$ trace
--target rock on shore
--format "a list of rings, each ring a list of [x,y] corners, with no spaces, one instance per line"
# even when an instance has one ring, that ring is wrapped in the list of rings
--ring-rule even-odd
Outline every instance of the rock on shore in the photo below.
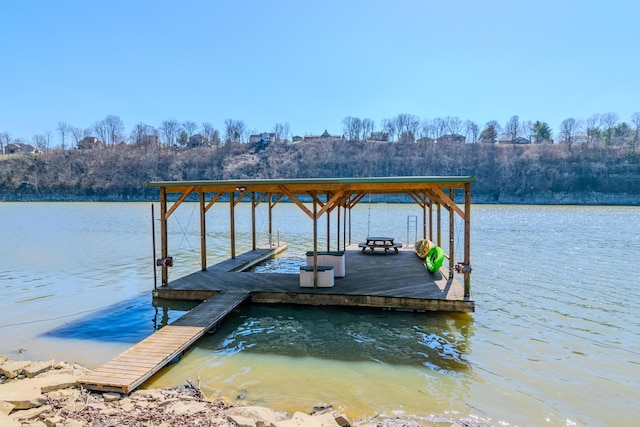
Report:
[[[188,386],[166,389],[152,389],[138,390],[128,395],[113,393],[92,393],[75,385],[78,379],[90,371],[79,365],[53,361],[38,362],[10,361],[6,356],[0,355],[0,427],[32,426],[37,427],[76,427],[89,426],[100,427],[149,426],[168,427],[191,426],[290,427],[393,427],[411,427],[425,425],[411,420],[390,419],[364,420],[353,423],[343,414],[332,410],[330,405],[316,408],[309,413],[297,412],[290,416],[264,407],[248,406],[232,406],[222,401],[213,402],[206,399],[198,387],[189,382]],[[437,423],[432,425],[453,425]]]

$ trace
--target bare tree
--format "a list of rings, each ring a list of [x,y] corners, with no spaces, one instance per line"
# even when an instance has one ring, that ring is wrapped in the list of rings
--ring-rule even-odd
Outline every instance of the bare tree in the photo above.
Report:
[[[532,142],[533,137],[534,133],[534,125],[532,121],[528,120],[523,120],[520,124],[520,134],[524,136],[529,142]]]
[[[348,141],[355,141],[359,140],[360,135],[362,131],[362,121],[360,118],[347,116],[343,120],[343,131]]]
[[[285,140],[285,135],[286,137],[285,131],[285,127],[284,125],[280,123],[276,123],[274,126],[273,131],[272,131],[275,135],[275,142],[279,143]]]
[[[285,122],[284,125],[284,142],[288,142],[289,140],[290,128],[290,124],[287,122]]]
[[[466,120],[464,123],[465,137],[467,141],[471,140],[471,143],[476,143],[478,139],[478,137],[480,130],[478,125],[474,122],[470,120]]]
[[[63,151],[66,147],[65,141],[65,138],[69,131],[69,127],[67,123],[63,121],[59,121],[58,123],[57,130],[60,136],[61,147]]]
[[[180,130],[180,125],[178,121],[174,119],[170,119],[162,122],[160,128],[159,128],[164,140],[164,144],[167,146],[175,146]]]
[[[197,131],[198,129],[198,124],[192,121],[186,121],[182,123],[183,130],[184,129],[189,137],[193,136]]]
[[[48,149],[46,136],[43,134],[37,134],[33,136],[32,140],[35,146],[41,150],[43,151],[47,151]]]
[[[635,130],[632,147],[635,149],[638,147],[638,142],[640,138],[640,112],[634,112],[631,117],[631,121],[635,126]]]
[[[566,142],[566,144],[571,145],[573,141],[577,127],[577,121],[573,118],[567,118],[561,122],[560,127],[560,140]]]
[[[7,132],[3,132],[1,133],[0,134],[0,155],[6,154],[4,152],[4,147],[11,143],[11,137],[9,133]]]
[[[462,128],[463,128],[463,121],[458,117],[450,117],[446,116],[444,120],[446,124],[447,132],[450,134],[458,134],[460,133]]]
[[[362,119],[362,140],[366,140],[368,139],[375,128],[375,123],[372,119],[364,118],[366,119]]]
[[[49,150],[51,147],[52,130],[46,130],[44,134],[45,139],[46,143],[47,150]]]
[[[107,131],[107,137],[108,139],[107,143],[112,146],[123,141],[124,137],[124,125],[122,121],[119,116],[113,115],[109,115],[104,119],[104,123]]]
[[[505,126],[504,131],[504,136],[514,144],[518,136],[520,127],[519,121],[519,117],[517,115],[513,115],[508,121]]]
[[[246,130],[246,124],[241,120],[230,119],[226,119],[224,123],[225,125],[225,143],[234,142],[240,142]]]
[[[406,114],[398,114],[395,118],[395,124],[399,137],[399,141],[408,142],[414,142],[419,129],[421,124],[420,120],[417,116],[410,114]]]
[[[106,143],[106,142],[108,138],[108,130],[106,124],[103,119],[94,123],[92,130],[93,130],[98,138],[98,139],[104,143]],[[85,135],[88,132],[86,131],[85,131]]]
[[[389,141],[393,141],[395,137],[397,131],[394,120],[392,119],[383,119],[382,122],[382,129],[383,131],[388,133],[389,135]]]
[[[619,119],[618,114],[611,112],[607,112],[609,113],[604,113],[601,117],[601,123],[604,128],[605,134],[605,144],[610,146],[616,124]]]
[[[437,117],[432,120],[432,126],[433,132],[431,137],[436,140],[445,134],[445,132],[447,128],[447,123],[445,119]]]
[[[587,136],[587,144],[592,143],[597,141],[600,137],[600,126],[601,118],[599,114],[594,114],[586,119],[584,122],[584,130]]]
[[[149,138],[154,135],[155,129],[145,123],[139,122],[133,128],[130,135],[130,139],[131,143],[138,145],[142,145],[146,146],[152,143],[152,138]]]
[[[83,139],[84,133],[84,131],[80,128],[72,126],[69,126],[69,131],[74,139],[74,141],[77,148],[79,142]]]
[[[209,122],[203,122],[200,127],[200,128],[202,132],[205,144],[211,146],[213,145],[213,136],[214,132],[217,132],[213,125]]]

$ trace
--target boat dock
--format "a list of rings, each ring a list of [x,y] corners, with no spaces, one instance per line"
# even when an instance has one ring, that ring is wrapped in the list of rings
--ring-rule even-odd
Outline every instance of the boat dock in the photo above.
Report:
[[[238,272],[225,269],[226,261],[211,267],[206,271],[199,271],[172,281],[168,286],[158,288],[154,293],[158,297],[167,299],[204,300],[214,297],[217,293],[238,292],[250,292],[252,303],[271,303],[363,307],[417,311],[473,312],[475,307],[473,298],[465,297],[464,288],[444,267],[435,273],[429,273],[424,266],[424,260],[418,258],[412,246],[401,247],[398,252],[362,252],[357,245],[350,245],[345,252],[346,276],[341,278],[334,278],[334,287],[305,288],[300,286],[300,274]],[[241,257],[261,256],[261,250],[244,253]]]
[[[181,354],[206,332],[216,327],[231,311],[244,302],[340,306],[419,311],[473,312],[475,307],[470,290],[470,192],[474,177],[393,177],[389,178],[204,181],[147,183],[160,190],[160,225],[161,253],[154,263],[161,271],[161,286],[154,285],[154,296],[160,298],[205,301],[180,318],[78,381],[79,385],[91,390],[129,393]],[[428,271],[412,246],[397,244],[386,238],[367,238],[368,251],[351,242],[351,209],[367,195],[376,194],[405,194],[423,209],[421,239],[429,239],[440,247],[442,234],[441,207],[449,216],[448,263],[433,274]],[[257,247],[255,210],[261,202],[268,203],[269,236],[273,236],[271,221],[274,208],[284,197],[297,205],[312,221],[313,243],[309,249],[311,255],[296,274],[247,272],[250,267],[287,249],[286,243]],[[168,273],[173,264],[169,249],[168,218],[193,194],[198,196],[200,211],[201,270],[170,282]],[[228,196],[230,226],[230,258],[212,266],[207,265],[207,233],[206,213],[224,195]],[[236,255],[235,207],[245,197],[250,197],[252,217],[252,250]],[[340,275],[330,266],[318,263],[318,219],[327,218],[327,243],[335,233],[340,256]],[[461,261],[454,263],[454,219],[457,215],[463,221],[464,229]],[[337,211],[337,231],[331,233],[329,215]],[[464,206],[457,206],[455,190],[464,192]],[[454,271],[461,275],[462,284],[455,279]],[[169,207],[169,194],[176,198]],[[295,258],[305,254],[289,254]],[[382,246],[385,251],[374,251]]]

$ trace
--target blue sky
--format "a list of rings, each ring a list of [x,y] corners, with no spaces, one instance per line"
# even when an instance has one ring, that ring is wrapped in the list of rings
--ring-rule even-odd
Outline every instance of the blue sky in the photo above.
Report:
[[[491,119],[503,124],[514,114],[522,120],[546,121],[556,132],[561,121],[569,117],[585,118],[595,113],[615,112],[628,123],[632,113],[640,111],[640,57],[638,53],[640,3],[632,1],[516,0],[453,0],[449,1],[409,0],[239,1],[3,0],[0,4],[0,131],[29,140],[36,134],[52,131],[56,142],[58,121],[85,129],[110,114],[120,116],[128,132],[138,121],[157,127],[164,120],[210,122],[222,132],[224,119],[243,119],[250,131],[271,131],[276,123],[289,123],[292,134],[342,133],[342,119],[348,116],[373,119],[379,127],[382,120],[406,112],[424,118],[452,116],[475,121],[481,127]]]

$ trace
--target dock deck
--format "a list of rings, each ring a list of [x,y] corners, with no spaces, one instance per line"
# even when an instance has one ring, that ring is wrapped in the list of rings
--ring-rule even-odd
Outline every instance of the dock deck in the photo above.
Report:
[[[165,287],[159,287],[156,292],[157,297],[172,299],[205,300],[219,292],[250,292],[252,302],[265,303],[282,303],[312,305],[355,306],[407,310],[469,312],[475,311],[473,298],[465,298],[463,285],[454,278],[450,279],[448,271],[443,268],[437,273],[429,273],[424,266],[424,261],[417,257],[412,246],[405,246],[396,253],[374,252],[362,252],[357,245],[350,245],[345,252],[346,277],[336,279],[332,288],[301,288],[298,274],[234,272],[229,271],[227,261],[213,266],[204,271],[199,271],[175,280]],[[247,252],[241,256],[260,256],[260,250]]]

